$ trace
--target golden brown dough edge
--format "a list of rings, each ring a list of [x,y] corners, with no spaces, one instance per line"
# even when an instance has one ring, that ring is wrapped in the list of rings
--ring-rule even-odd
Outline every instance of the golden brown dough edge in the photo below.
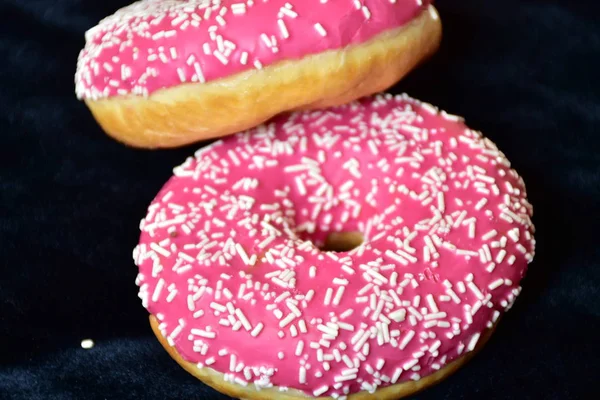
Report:
[[[157,91],[146,98],[139,96],[120,96],[86,102],[94,117],[107,134],[126,145],[143,148],[171,148],[242,131],[253,127],[282,112],[301,109],[310,110],[338,105],[385,90],[397,82],[438,49],[441,38],[441,23],[436,10],[432,6],[413,21],[401,28],[386,32],[363,44],[349,47],[343,50],[329,51],[294,61],[284,61],[260,70],[252,70],[206,83],[189,83]]]
[[[150,323],[153,331],[161,344],[175,361],[184,369],[207,385],[222,393],[235,398],[246,400],[299,400],[314,399],[293,388],[286,391],[279,391],[279,387],[265,388],[258,390],[252,385],[243,386],[236,383],[224,381],[223,374],[208,367],[198,368],[196,364],[184,360],[174,347],[170,346],[159,330],[157,319],[151,314]],[[349,395],[347,400],[397,400],[414,394],[436,384],[449,376],[471,359],[485,344],[491,336],[498,324],[499,320],[482,335],[475,349],[432,374],[424,377],[417,381],[407,381],[378,389],[372,394],[365,391]],[[331,397],[318,397],[319,400],[335,400]]]

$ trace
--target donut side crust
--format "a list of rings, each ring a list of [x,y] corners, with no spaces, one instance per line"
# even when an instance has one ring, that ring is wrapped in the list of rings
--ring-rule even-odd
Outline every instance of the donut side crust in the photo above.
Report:
[[[435,7],[431,7],[404,27],[382,33],[365,43],[305,57],[299,60],[287,60],[259,70],[255,69],[206,83],[189,83],[156,91],[146,98],[132,95],[85,101],[93,116],[106,133],[118,141],[132,147],[145,148],[172,148],[239,132],[254,127],[283,112],[297,110],[311,110],[340,105],[384,90],[395,84],[418,65],[438,50],[442,34],[441,22]]]
[[[232,397],[244,400],[290,400],[313,399],[302,392],[294,389],[289,389],[281,392],[278,387],[265,388],[258,390],[252,385],[245,386],[232,382],[226,382],[223,378],[223,374],[209,367],[198,368],[196,364],[184,360],[175,348],[169,345],[158,329],[159,322],[154,316],[150,314],[150,324],[154,333],[161,344],[169,354],[182,368],[205,384],[222,393]],[[480,351],[494,332],[499,322],[499,320],[483,334],[474,350],[455,360],[434,373],[424,377],[417,381],[407,381],[378,389],[372,394],[365,391],[352,394],[347,397],[348,400],[397,400],[412,395],[438,383],[454,373]],[[318,397],[319,400],[335,400],[331,397]]]

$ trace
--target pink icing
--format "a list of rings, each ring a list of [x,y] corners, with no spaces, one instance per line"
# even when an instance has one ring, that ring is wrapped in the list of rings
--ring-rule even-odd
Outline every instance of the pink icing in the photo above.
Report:
[[[200,150],[174,171],[175,175],[158,194],[141,225],[142,235],[133,257],[140,270],[137,280],[143,305],[159,319],[161,332],[186,360],[225,373],[225,379],[242,384],[300,389],[309,395],[340,396],[425,376],[472,350],[483,332],[510,308],[520,291],[519,283],[534,255],[535,242],[524,183],[493,143],[466,127],[462,120],[405,96],[384,95],[332,109],[277,118],[271,123],[220,141]],[[324,252],[317,247],[328,231],[361,231],[366,241],[347,253]]]
[[[430,0],[211,0],[142,0],[121,9],[105,19],[86,33],[86,45],[80,54],[75,80],[77,97],[93,99],[132,94],[146,96],[160,89],[190,82],[205,82],[228,76],[254,68],[260,68],[283,60],[296,59],[328,50],[342,48],[348,45],[362,43],[383,32],[406,24],[429,6]]]

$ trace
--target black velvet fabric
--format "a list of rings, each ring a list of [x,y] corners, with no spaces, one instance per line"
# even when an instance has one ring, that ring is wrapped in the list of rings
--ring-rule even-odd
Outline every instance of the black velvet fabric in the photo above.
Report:
[[[105,136],[85,106],[75,99],[73,79],[77,55],[84,42],[84,31],[128,0],[0,0],[0,266],[0,399],[226,399],[186,374],[166,353],[152,334],[133,281],[137,272],[130,255],[138,239],[138,224],[152,198],[171,174],[171,169],[199,146],[155,152],[130,149]],[[600,87],[600,4],[594,1],[490,0],[438,0],[437,4],[443,19],[445,33],[442,48],[434,58],[394,88],[466,117],[469,124],[495,141],[526,180],[537,228],[537,255],[524,282],[522,295],[482,352],[450,379],[414,397],[420,399],[598,399],[600,362]],[[96,341],[93,350],[82,350],[79,342],[88,337]]]

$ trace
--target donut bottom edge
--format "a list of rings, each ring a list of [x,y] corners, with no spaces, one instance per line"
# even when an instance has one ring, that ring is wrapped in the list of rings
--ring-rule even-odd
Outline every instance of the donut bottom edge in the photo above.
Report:
[[[149,149],[178,147],[239,132],[256,126],[281,113],[296,110],[311,110],[341,105],[382,91],[392,86],[437,51],[441,41],[442,31],[441,22],[435,7],[431,6],[411,22],[397,29],[384,32],[365,43],[309,56],[296,60],[288,60],[257,70],[251,70],[206,83],[190,83],[159,90],[146,98],[139,96],[120,96],[97,100],[84,100],[87,106],[102,129],[114,139],[128,146]]]
[[[293,400],[306,399],[335,400],[331,397],[321,397],[315,398],[295,389],[289,389],[285,392],[279,391],[278,387],[264,388],[257,390],[253,385],[243,386],[233,382],[226,382],[223,378],[223,374],[209,367],[198,368],[196,364],[184,360],[175,348],[169,345],[158,329],[158,321],[155,316],[149,315],[150,325],[155,335],[163,347],[173,359],[185,370],[208,386],[221,393],[242,400]],[[475,349],[443,367],[434,373],[424,377],[417,381],[407,381],[380,388],[373,393],[364,391],[348,395],[346,400],[396,400],[404,398],[424,390],[442,381],[457,371],[481,350],[490,338],[498,325],[500,318],[493,326],[483,333]]]

